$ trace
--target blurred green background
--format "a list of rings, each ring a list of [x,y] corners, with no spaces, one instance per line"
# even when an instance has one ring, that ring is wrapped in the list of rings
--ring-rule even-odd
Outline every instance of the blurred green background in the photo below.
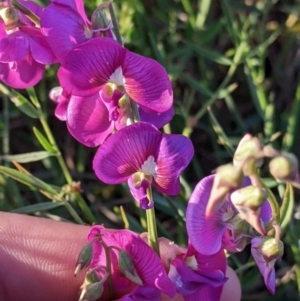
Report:
[[[182,178],[182,192],[178,197],[169,198],[155,193],[155,200],[159,235],[167,237],[182,245],[186,244],[184,213],[189,196],[193,188],[201,178],[209,174],[219,165],[230,162],[237,143],[245,133],[253,133],[277,149],[292,152],[300,156],[300,88],[299,84],[300,48],[300,0],[247,0],[243,1],[213,0],[115,0],[114,5],[121,33],[127,48],[142,55],[154,58],[166,68],[173,83],[176,115],[172,122],[163,129],[167,132],[182,133],[191,138],[195,148],[195,157]],[[48,67],[44,80],[34,90],[20,91],[24,98],[21,107],[16,107],[9,99],[12,92],[2,90],[2,98],[0,124],[1,146],[1,166],[13,167],[11,160],[17,161],[28,172],[45,183],[45,187],[40,183],[23,178],[24,185],[0,173],[0,210],[18,212],[73,222],[93,223],[93,221],[117,228],[124,227],[121,205],[125,213],[129,229],[140,232],[145,231],[145,216],[137,207],[125,185],[113,186],[104,185],[97,180],[90,165],[96,149],[89,149],[76,142],[69,134],[64,123],[54,117],[55,104],[49,100],[48,93],[51,88],[58,85],[56,77],[57,66]],[[241,253],[230,257],[230,262],[241,280],[243,291],[243,300],[299,300],[300,282],[300,220],[299,193],[295,190],[295,205],[290,208],[283,234],[285,245],[285,256],[276,266],[277,288],[275,297],[269,294],[247,248]],[[282,196],[283,187],[270,178],[266,168],[261,171],[268,184],[278,196]],[[29,96],[35,104],[38,98],[40,116],[30,117],[26,103]],[[86,8],[89,16],[100,1],[85,0]],[[81,181],[82,197],[72,193],[77,189],[68,185],[74,181]],[[65,161],[71,177],[62,172],[61,159]],[[47,133],[47,126],[53,132],[53,142]],[[53,149],[46,143],[55,145],[54,139],[59,147]]]

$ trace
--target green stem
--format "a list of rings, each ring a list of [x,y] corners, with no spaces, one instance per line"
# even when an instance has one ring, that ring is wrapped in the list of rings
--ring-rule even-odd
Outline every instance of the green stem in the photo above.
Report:
[[[22,4],[19,2],[15,0],[12,0],[11,2],[13,6],[20,10],[22,12],[38,27],[40,27],[40,18],[35,14],[27,8]]]
[[[146,210],[147,227],[148,231],[148,242],[151,247],[158,255],[159,257],[159,247],[156,222],[154,206],[153,208]],[[110,3],[109,8],[109,10],[114,28],[115,33],[118,43],[122,46],[124,45],[123,44],[121,36],[119,31],[117,22],[112,4],[113,3]],[[132,111],[134,118],[134,122],[139,122],[140,118],[138,108],[135,102],[133,102],[130,98],[130,103]],[[148,196],[150,203],[153,200],[151,186],[148,191]]]
[[[109,6],[108,6],[111,18],[111,22],[112,20],[114,30],[116,37],[117,40],[120,45],[123,46],[123,43],[118,26],[118,25],[114,11],[113,6],[111,1]]]
[[[103,247],[105,251],[106,261],[106,267],[107,279],[109,288],[110,300],[114,300],[114,292],[113,287],[112,274],[111,267],[112,263],[111,262],[111,258],[110,253],[111,247],[108,247],[103,240],[100,240],[99,242]]]
[[[148,242],[151,248],[156,252],[158,256],[160,256],[158,239],[157,228],[156,223],[155,210],[153,206],[151,209],[146,210],[147,225],[148,233]],[[148,191],[148,197],[151,202],[153,201],[151,186]]]
[[[68,185],[73,184],[73,180],[68,168],[60,152],[53,135],[49,126],[44,116],[41,111],[41,116],[39,119],[41,123],[47,137],[49,141],[56,151],[56,157],[62,171],[65,179]],[[76,201],[78,205],[85,215],[89,223],[93,224],[96,220],[91,210],[83,198],[80,194],[76,194]],[[78,222],[78,217],[77,220]]]

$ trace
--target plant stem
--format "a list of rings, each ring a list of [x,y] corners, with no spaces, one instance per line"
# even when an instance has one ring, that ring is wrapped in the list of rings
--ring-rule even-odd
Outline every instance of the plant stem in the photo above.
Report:
[[[155,212],[155,210],[153,206],[151,209],[147,209],[146,212],[147,223],[148,235],[148,242],[151,248],[156,252],[158,256],[160,256],[158,238],[156,221]],[[152,202],[153,200],[151,185],[150,187],[147,194],[150,201]]]
[[[120,45],[123,46],[123,43],[118,26],[118,25],[114,11],[113,6],[111,1],[109,6],[108,6],[111,18],[111,22],[112,21],[115,34],[117,40]]]
[[[147,227],[148,231],[148,242],[151,247],[158,255],[159,257],[159,248],[156,222],[154,206],[153,208],[146,210]],[[109,10],[114,28],[116,37],[118,42],[121,46],[123,46],[122,41],[122,39],[119,31],[117,22],[113,8],[112,3],[110,3],[109,8]],[[139,122],[140,120],[139,112],[136,103],[129,98],[132,111],[134,118],[134,122]],[[153,200],[151,186],[148,190],[148,197],[150,202]]]
[[[56,151],[56,157],[62,171],[65,179],[68,185],[73,184],[73,180],[68,168],[63,158],[55,140],[51,130],[43,114],[42,113],[39,119],[41,123],[47,137],[49,141]],[[96,220],[91,210],[83,198],[80,194],[76,194],[76,201],[78,205],[83,212],[87,219],[89,223],[93,224]],[[78,222],[78,217],[77,220]]]

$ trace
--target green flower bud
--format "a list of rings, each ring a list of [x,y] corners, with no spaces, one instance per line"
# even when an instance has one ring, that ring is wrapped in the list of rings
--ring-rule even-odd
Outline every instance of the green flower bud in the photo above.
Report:
[[[82,291],[80,296],[79,301],[94,301],[98,300],[101,296],[103,292],[104,288],[103,287],[103,283],[101,282],[97,282],[93,283],[86,285]]]
[[[240,206],[247,207],[254,210],[258,209],[262,204],[267,197],[267,192],[264,188],[260,188],[253,186],[247,186],[235,191],[231,194],[231,199],[232,203],[236,206]]]
[[[256,231],[262,235],[265,235],[265,229],[260,217],[260,208],[262,204],[267,197],[267,193],[264,188],[260,188],[253,186],[247,186],[236,191],[231,194],[231,200],[234,205],[239,212],[240,216],[252,226]]]
[[[82,249],[79,255],[76,263],[75,272],[75,276],[79,274],[79,272],[89,265],[92,259],[93,252],[92,243],[93,242],[86,244]]]
[[[272,237],[264,237],[263,239],[262,237],[262,242],[260,246],[261,253],[262,253],[264,257],[267,262],[274,260],[272,259],[277,259],[282,257],[284,252],[284,245],[282,241],[280,239],[279,241]]]
[[[211,191],[209,200],[206,209],[205,216],[209,216],[219,209],[222,205],[224,201],[227,194],[233,191],[241,185],[243,181],[244,177],[242,170],[238,167],[231,164],[227,164],[221,166],[216,169],[216,173]]]
[[[121,271],[124,275],[125,277],[129,279],[135,283],[139,285],[143,285],[143,282],[138,274],[134,265],[134,263],[131,257],[126,251],[120,250],[119,253],[119,260],[118,264]]]
[[[96,30],[98,29],[102,29],[104,30],[109,28],[111,22],[107,19],[106,14],[99,8],[97,8],[93,13],[91,17],[92,27],[92,28]]]
[[[233,160],[233,164],[236,166],[241,167],[245,175],[251,175],[256,173],[256,168],[261,165],[262,161],[263,160],[259,157],[262,151],[262,145],[258,138],[254,137],[253,137],[249,134],[248,134],[243,137],[238,146],[234,155]]]
[[[90,269],[86,274],[84,282],[85,285],[91,284],[97,282],[98,282],[102,279],[101,278],[97,273],[95,270],[96,269]]]
[[[295,181],[299,180],[298,169],[298,162],[297,157],[293,154],[289,153],[285,153],[281,156],[279,156],[272,159],[269,164],[269,170],[273,177],[277,179],[285,182],[286,181]]]

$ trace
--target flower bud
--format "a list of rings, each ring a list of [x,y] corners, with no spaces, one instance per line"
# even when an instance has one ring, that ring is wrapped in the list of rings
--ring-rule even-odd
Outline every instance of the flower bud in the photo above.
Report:
[[[259,155],[262,151],[262,145],[258,138],[254,137],[253,137],[249,134],[248,134],[243,137],[238,146],[234,155],[233,160],[233,164],[238,167],[242,168],[243,171],[245,175],[251,175],[255,173],[256,173],[256,168],[261,165],[262,161],[259,157]]]
[[[92,259],[93,252],[92,243],[93,242],[90,242],[83,247],[78,257],[76,264],[75,272],[75,276],[79,274],[79,272],[89,265]]]
[[[274,158],[270,161],[269,166],[270,173],[271,173],[273,177],[277,179],[285,182],[286,181],[299,181],[298,166],[298,162],[297,157],[293,154],[289,153],[285,153],[282,155]]]
[[[124,275],[125,277],[129,279],[135,283],[139,285],[143,285],[143,282],[138,274],[133,261],[131,257],[126,251],[120,250],[119,253],[119,260],[118,264],[121,271]]]
[[[90,269],[86,274],[84,282],[85,285],[91,284],[97,282],[98,282],[102,279],[101,278],[97,273],[95,270],[96,269]]]
[[[259,246],[257,247],[259,248],[261,253],[266,261],[267,262],[269,262],[275,259],[279,259],[283,256],[284,250],[284,245],[282,241],[281,240],[277,241],[275,238],[271,237],[263,237]]]
[[[240,206],[247,207],[254,210],[258,209],[262,204],[267,197],[267,192],[264,188],[260,188],[253,186],[247,186],[235,191],[231,194],[231,199],[232,203],[236,206]]]
[[[210,197],[207,206],[205,216],[209,216],[218,210],[222,205],[227,194],[233,191],[241,185],[244,177],[241,169],[231,164],[227,164],[217,168],[216,173],[211,191]]]
[[[260,217],[260,208],[262,204],[267,197],[267,193],[264,188],[260,188],[253,186],[247,186],[236,191],[231,194],[231,200],[234,205],[239,212],[240,216],[252,226],[256,231],[262,235],[265,235],[265,229]]]
[[[92,27],[92,28],[96,30],[100,29],[107,30],[109,27],[111,22],[107,19],[106,15],[101,9],[97,8],[93,13],[91,17]]]
[[[5,24],[5,28],[7,31],[15,29],[19,24],[19,19],[18,12],[15,8],[11,7],[5,7],[0,10],[0,15],[3,20],[4,24]]]
[[[104,288],[103,287],[103,282],[99,281],[101,282],[97,282],[86,285],[83,289],[80,296],[79,301],[94,301],[98,300],[101,296],[103,292]]]

